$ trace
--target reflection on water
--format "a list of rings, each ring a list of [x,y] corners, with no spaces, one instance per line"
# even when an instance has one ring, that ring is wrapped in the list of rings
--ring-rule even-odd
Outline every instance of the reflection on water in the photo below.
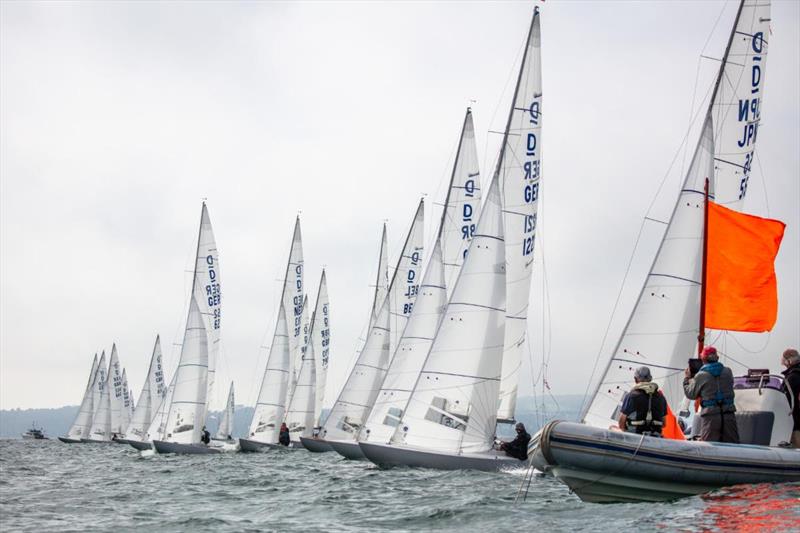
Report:
[[[800,486],[793,484],[776,485],[768,484],[742,485],[721,490],[701,497],[706,506],[703,512],[704,524],[721,529],[733,529],[743,532],[787,531],[800,531]]]

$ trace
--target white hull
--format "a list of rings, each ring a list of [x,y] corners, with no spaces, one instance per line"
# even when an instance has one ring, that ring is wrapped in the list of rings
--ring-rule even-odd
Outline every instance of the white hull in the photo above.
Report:
[[[496,471],[524,467],[527,463],[507,456],[502,452],[493,450],[483,453],[468,453],[456,455],[377,443],[363,443],[359,446],[368,460],[383,468],[389,468],[399,466],[430,468],[445,470],[463,470]]]
[[[606,430],[581,424],[555,421],[547,425],[540,433],[539,447],[535,450],[532,462],[539,470],[552,474],[567,485],[583,500],[595,502],[646,501],[663,501],[707,492],[720,487],[748,483],[760,483],[800,481],[800,450],[741,444],[742,445],[664,439]]]

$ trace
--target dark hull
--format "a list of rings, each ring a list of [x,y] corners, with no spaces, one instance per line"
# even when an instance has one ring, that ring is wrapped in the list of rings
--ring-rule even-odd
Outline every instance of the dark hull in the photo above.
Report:
[[[383,468],[389,468],[399,466],[430,468],[445,470],[466,470],[497,471],[524,467],[528,463],[504,455],[500,452],[491,451],[482,453],[455,455],[373,443],[360,443],[360,447],[365,455],[370,461]]]
[[[303,447],[310,452],[315,453],[319,453],[330,452],[334,450],[327,441],[320,439],[300,437],[300,441]]]
[[[152,445],[159,454],[175,453],[176,454],[215,454],[222,453],[222,449],[208,447],[202,444],[182,444],[170,442],[154,440]]]
[[[349,460],[365,460],[367,459],[357,442],[333,441],[328,441],[328,443],[332,449],[344,457]]]
[[[134,448],[139,451],[144,451],[153,449],[152,442],[146,441],[142,441],[128,440],[125,442]]]
[[[80,439],[74,439],[66,437],[62,437],[60,435],[57,439],[64,443],[71,444],[75,444],[84,442]]]
[[[250,440],[241,438],[239,439],[240,451],[243,452],[260,452],[267,451],[269,448],[268,444],[258,441]]]

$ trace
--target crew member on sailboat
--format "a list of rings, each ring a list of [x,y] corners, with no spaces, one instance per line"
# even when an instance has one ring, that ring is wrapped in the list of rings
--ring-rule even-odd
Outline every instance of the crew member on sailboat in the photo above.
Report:
[[[792,406],[793,428],[791,438],[791,443],[794,448],[800,448],[800,353],[795,349],[790,348],[784,351],[782,355],[781,362],[787,369],[781,373],[785,376],[783,385],[784,391],[787,395],[791,408]]]

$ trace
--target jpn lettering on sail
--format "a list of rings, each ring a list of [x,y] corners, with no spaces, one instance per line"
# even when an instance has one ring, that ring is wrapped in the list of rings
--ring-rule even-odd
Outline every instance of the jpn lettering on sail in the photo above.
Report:
[[[424,202],[421,200],[416,213],[400,259],[397,264],[397,269],[392,278],[389,290],[390,316],[390,353],[394,353],[395,349],[410,316],[418,293],[422,270],[424,238]]]
[[[540,18],[537,10],[533,17],[522,62],[497,168],[503,199],[506,260],[506,305],[507,311],[498,419],[511,421],[514,417],[522,358],[525,347],[537,218],[537,211],[542,173],[542,95]]]
[[[98,357],[95,353],[89,377],[79,409],[78,413],[73,423],[70,427],[67,433],[67,437],[73,439],[88,438],[90,428],[93,414],[93,393],[92,389],[98,368]]]
[[[505,250],[503,234],[503,218],[498,180],[494,179],[489,189],[478,226],[432,345],[423,366],[405,413],[392,438],[393,443],[450,453],[486,451],[492,447],[495,430],[502,359],[505,317]]]
[[[766,0],[747,0],[741,3],[712,98],[711,111],[714,122],[716,203],[740,211],[747,191],[751,170],[754,164],[754,152],[760,124],[764,93],[767,54],[770,29],[770,2]]]
[[[175,386],[167,419],[164,439],[169,442],[184,444],[198,444],[201,440],[201,432],[205,422],[207,395],[209,341],[206,330],[204,318],[195,297],[191,298],[180,358],[175,377]]]
[[[199,230],[193,284],[193,295],[203,320],[208,339],[208,348],[207,391],[205,396],[209,402],[212,397],[219,348],[222,312],[221,301],[221,274],[217,247],[207,207],[203,202],[201,213],[201,222]],[[208,408],[206,404],[201,417],[204,421]]]
[[[289,384],[289,372],[290,358],[288,325],[282,303],[279,307],[278,317],[266,366],[253,416],[248,434],[251,439],[268,443],[277,443],[280,424],[284,417]]]
[[[362,441],[388,443],[401,419],[432,343],[447,301],[448,288],[455,283],[455,277],[459,272],[476,227],[481,192],[471,111],[467,109],[456,156],[434,248],[422,281],[413,310],[394,354],[362,436]],[[449,264],[444,259],[444,248],[449,251]],[[447,272],[453,278],[446,282]]]
[[[707,115],[690,167],[678,197],[660,246],[641,292],[597,389],[582,419],[589,425],[606,428],[616,423],[624,394],[634,385],[633,374],[637,367],[644,365],[650,368],[653,378],[663,392],[672,408],[677,408],[684,397],[682,382],[688,358],[696,357],[701,291],[705,180],[709,176],[709,197],[714,198],[713,164],[714,159],[713,121],[711,115]]]

